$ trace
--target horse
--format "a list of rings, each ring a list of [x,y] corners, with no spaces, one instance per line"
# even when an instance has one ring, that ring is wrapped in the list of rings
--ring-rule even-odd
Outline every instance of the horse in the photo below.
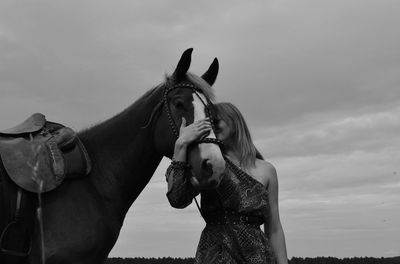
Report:
[[[92,162],[92,169],[88,176],[71,180],[65,180],[58,188],[42,195],[45,255],[45,264],[72,264],[96,264],[104,262],[117,240],[127,211],[150,180],[163,156],[171,158],[173,154],[174,144],[179,133],[179,129],[183,116],[189,124],[200,118],[212,115],[212,103],[214,96],[212,87],[217,77],[219,65],[216,57],[207,70],[201,77],[188,72],[191,62],[192,49],[188,49],[182,55],[172,75],[166,77],[165,81],[147,92],[130,106],[110,119],[78,132],[78,136],[86,148]],[[188,161],[194,172],[193,183],[200,189],[216,185],[226,165],[213,130],[208,137],[199,141],[188,149]],[[40,231],[36,219],[31,253],[23,263],[41,263],[40,244]]]

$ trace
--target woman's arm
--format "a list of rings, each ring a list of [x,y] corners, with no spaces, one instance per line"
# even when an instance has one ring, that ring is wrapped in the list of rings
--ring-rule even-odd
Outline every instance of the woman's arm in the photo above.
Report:
[[[185,208],[191,203],[193,199],[198,193],[191,185],[188,180],[191,175],[190,169],[186,162],[182,161],[172,161],[166,172],[166,179],[168,183],[168,190],[166,195],[171,206],[175,208]]]
[[[269,163],[266,171],[269,180],[268,181],[268,192],[270,207],[269,217],[269,221],[264,226],[265,233],[268,235],[272,248],[275,258],[278,264],[286,264],[288,263],[286,247],[285,238],[279,215],[278,196],[278,185],[277,174],[275,168]]]
[[[184,208],[188,206],[199,192],[193,188],[193,187],[189,182],[194,180],[189,166],[186,161],[187,155],[187,148],[192,142],[210,131],[211,127],[208,119],[201,120],[187,126],[186,125],[186,121],[183,117],[180,129],[180,134],[175,144],[173,159],[166,173],[166,177],[168,184],[168,188],[167,197],[171,205],[176,208]]]

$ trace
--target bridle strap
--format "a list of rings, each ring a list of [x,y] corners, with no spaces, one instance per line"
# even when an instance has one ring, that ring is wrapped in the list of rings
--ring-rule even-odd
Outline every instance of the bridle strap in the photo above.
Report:
[[[210,117],[210,121],[212,129],[215,135],[215,128],[214,119],[208,106],[208,105],[212,105],[211,101],[206,97],[207,102],[204,101],[199,94],[200,90],[195,85],[188,83],[184,82],[170,87],[166,86],[163,95],[162,104],[164,104],[165,110],[167,114],[169,124],[176,139],[179,137],[178,127],[172,117],[170,109],[168,104],[167,97],[170,92],[176,89],[181,88],[192,89],[193,93],[197,96],[204,106],[206,117]],[[214,138],[209,138],[205,138],[199,139],[193,142],[197,144],[206,143],[211,143],[216,144],[221,147],[224,145],[222,141],[218,139]]]
[[[213,143],[221,147],[224,147],[224,145],[223,141],[220,140],[215,138],[201,138],[203,139],[199,139],[194,142],[198,144],[205,143]]]
[[[192,84],[186,83],[181,83],[171,87],[167,86],[165,86],[162,102],[163,105],[164,103],[165,110],[167,114],[169,124],[176,139],[179,137],[179,133],[178,128],[172,117],[168,104],[167,95],[172,91],[179,88],[183,88],[192,89],[194,92],[197,88]]]
[[[204,101],[199,94],[198,88],[191,84],[183,83],[184,84],[179,84],[172,87],[168,89],[168,87],[165,88],[163,99],[162,103],[163,103],[168,117],[168,121],[175,137],[178,138],[179,136],[178,128],[172,117],[171,112],[168,105],[167,97],[168,93],[175,89],[180,88],[187,88],[192,89],[194,94],[197,96],[204,106],[206,116],[210,118],[211,128],[215,135],[215,128],[214,119],[212,114],[208,105],[212,105],[212,102],[206,97],[207,102]],[[224,142],[216,138],[212,138],[204,137],[206,138],[201,138],[193,142],[197,144],[206,143],[212,143],[217,145],[221,148],[225,147],[224,146]],[[194,198],[195,202],[200,214],[204,218],[204,214],[195,196]]]

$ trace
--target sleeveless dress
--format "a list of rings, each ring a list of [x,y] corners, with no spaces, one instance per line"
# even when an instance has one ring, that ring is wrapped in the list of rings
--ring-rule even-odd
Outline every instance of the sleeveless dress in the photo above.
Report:
[[[261,264],[270,264],[275,263],[269,241],[265,233],[258,227],[248,225],[242,222],[222,224],[207,224],[202,232],[198,246],[195,259],[195,263],[204,263]],[[267,224],[269,214],[268,192],[264,185],[233,164],[230,160],[227,160],[227,165],[222,179],[220,184],[216,190],[201,191],[201,210],[203,214],[207,214],[220,213],[224,211],[234,212],[243,215],[248,215],[261,217]],[[177,168],[172,165],[167,170],[166,174],[169,187],[167,195],[169,201],[172,206],[178,208],[183,208],[189,205],[198,193],[191,185],[189,181],[191,171],[187,168]]]

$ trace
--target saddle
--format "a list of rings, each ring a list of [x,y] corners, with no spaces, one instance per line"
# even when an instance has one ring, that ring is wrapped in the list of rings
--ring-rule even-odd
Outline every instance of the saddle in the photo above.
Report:
[[[91,162],[85,148],[75,132],[72,129],[58,123],[51,122],[46,120],[44,114],[36,113],[20,124],[12,128],[6,130],[0,131],[0,151],[1,159],[9,177],[20,187],[25,190],[36,193],[40,192],[42,193],[50,191],[59,186],[66,177],[70,178],[89,174],[91,167]],[[39,189],[39,181],[42,180],[42,185]]]
[[[88,153],[76,133],[70,128],[58,123],[47,121],[43,114],[35,113],[23,122],[9,129],[0,131],[0,230],[0,260],[7,255],[19,257],[25,257],[29,254],[32,243],[30,233],[32,229],[34,213],[37,203],[35,197],[55,189],[66,179],[81,177],[89,174],[91,170],[91,163]]]

